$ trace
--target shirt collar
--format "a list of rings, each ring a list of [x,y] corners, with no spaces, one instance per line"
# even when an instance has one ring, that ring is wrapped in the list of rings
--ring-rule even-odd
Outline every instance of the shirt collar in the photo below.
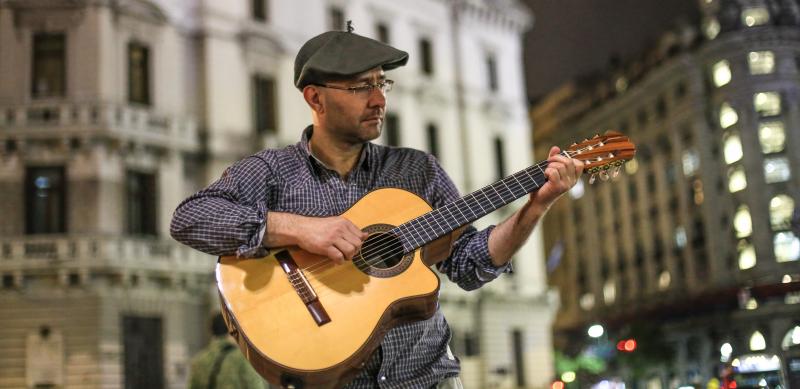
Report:
[[[310,147],[310,140],[313,134],[313,125],[310,125],[303,130],[299,144],[299,148],[303,154],[310,162],[315,167],[321,167],[330,170],[327,166],[312,153]],[[371,142],[367,142],[362,150],[357,163],[353,171],[360,169],[367,171],[369,168],[370,162],[372,154],[374,154],[374,146]]]

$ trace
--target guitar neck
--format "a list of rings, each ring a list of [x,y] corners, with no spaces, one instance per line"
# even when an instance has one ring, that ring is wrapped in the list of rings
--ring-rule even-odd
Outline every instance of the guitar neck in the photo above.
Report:
[[[410,252],[486,215],[538,189],[547,181],[544,171],[549,162],[543,161],[538,163],[473,192],[457,200],[411,220],[393,229],[392,233],[401,238],[405,252]]]

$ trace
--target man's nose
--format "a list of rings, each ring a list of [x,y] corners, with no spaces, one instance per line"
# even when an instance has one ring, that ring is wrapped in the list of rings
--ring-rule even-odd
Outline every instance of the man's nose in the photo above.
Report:
[[[371,107],[386,107],[386,94],[380,89],[382,88],[374,87],[370,89],[369,96],[368,105]]]

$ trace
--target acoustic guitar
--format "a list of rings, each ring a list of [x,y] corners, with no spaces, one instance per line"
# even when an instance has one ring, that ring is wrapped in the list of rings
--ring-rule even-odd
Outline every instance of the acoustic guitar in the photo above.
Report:
[[[260,374],[271,383],[288,388],[338,388],[354,377],[390,329],[400,324],[430,318],[436,311],[440,279],[428,266],[447,256],[456,231],[483,216],[541,187],[546,181],[544,171],[548,161],[543,161],[434,210],[420,197],[403,189],[383,188],[368,193],[342,215],[369,235],[352,261],[337,266],[328,258],[311,254],[296,247],[273,249],[267,257],[255,259],[238,259],[234,256],[220,257],[216,270],[217,284],[227,325],[246,357]],[[573,145],[561,154],[584,161],[585,172],[605,179],[617,175],[623,163],[635,155],[635,146],[622,134],[610,132]],[[446,242],[444,250],[429,250],[437,242]]]

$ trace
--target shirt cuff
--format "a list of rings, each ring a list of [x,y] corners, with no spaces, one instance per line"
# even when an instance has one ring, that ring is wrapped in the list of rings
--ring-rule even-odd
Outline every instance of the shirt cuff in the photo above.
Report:
[[[499,276],[504,273],[512,273],[513,271],[512,261],[510,260],[505,264],[498,267],[493,264],[489,251],[488,244],[489,235],[496,226],[492,225],[485,229],[476,233],[475,240],[477,244],[476,250],[473,259],[478,276],[481,281],[487,282],[498,277]]]
[[[269,249],[264,246],[263,243],[264,236],[266,232],[267,211],[265,206],[258,204],[258,216],[261,221],[257,232],[250,240],[248,244],[240,246],[236,254],[238,258],[243,259],[264,257],[269,255]]]

